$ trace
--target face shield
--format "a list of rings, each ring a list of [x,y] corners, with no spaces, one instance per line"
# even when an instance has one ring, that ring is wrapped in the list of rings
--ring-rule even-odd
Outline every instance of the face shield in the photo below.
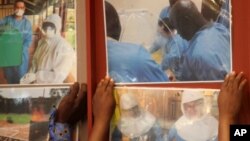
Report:
[[[204,100],[202,99],[198,99],[200,100],[196,100],[191,102],[185,103],[183,104],[184,114],[188,119],[193,120],[198,119],[202,117],[204,112],[203,113],[204,109]]]
[[[187,90],[185,90],[182,94],[182,96],[181,109],[185,117],[190,120],[196,120],[200,118],[204,115],[204,100],[203,91]]]
[[[120,98],[120,107],[122,112],[121,113],[121,118],[119,122],[118,127],[122,133],[128,137],[133,138],[138,137],[146,133],[151,129],[154,124],[156,119],[155,118],[152,114],[146,111],[145,111],[139,107],[138,103],[133,95],[129,94],[122,94]]]

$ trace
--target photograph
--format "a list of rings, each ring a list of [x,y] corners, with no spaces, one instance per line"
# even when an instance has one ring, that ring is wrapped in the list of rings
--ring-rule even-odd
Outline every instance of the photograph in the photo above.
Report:
[[[76,35],[76,0],[30,0],[0,0],[0,45],[1,43],[0,52],[0,84],[54,84],[71,83],[76,81],[76,68],[77,52]]]
[[[152,83],[205,82],[209,81],[214,82],[222,81],[228,72],[232,71],[232,67],[231,18],[231,0],[141,0],[103,0],[105,29],[106,40],[106,52],[107,74],[114,78],[116,83]]]
[[[182,89],[178,88],[157,88],[135,87],[115,87],[114,94],[116,102],[116,107],[110,127],[110,141],[218,141],[218,115],[219,117],[217,99],[219,91],[218,89],[190,89],[186,88]]]
[[[0,113],[0,140],[17,141],[44,141],[49,139],[48,133],[49,121],[50,114],[55,106],[58,106],[59,102],[64,96],[68,94],[69,90],[69,86],[62,87],[58,87],[24,88],[2,88],[0,91],[0,106],[1,104]]]

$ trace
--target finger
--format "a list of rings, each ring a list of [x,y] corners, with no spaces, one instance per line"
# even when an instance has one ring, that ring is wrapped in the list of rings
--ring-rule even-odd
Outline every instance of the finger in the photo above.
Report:
[[[247,80],[245,79],[242,81],[241,82],[239,86],[239,90],[241,90],[242,91],[247,82]]]
[[[107,94],[111,94],[109,93],[113,94],[114,81],[115,80],[111,79],[110,80],[107,87],[106,92],[107,90]]]
[[[70,89],[69,98],[71,101],[74,101],[75,97],[76,98],[79,91],[79,83],[77,82],[75,82],[71,87]]]
[[[106,90],[109,85],[111,78],[107,76],[106,76],[104,80],[102,90],[103,92],[106,91]]]
[[[243,72],[239,72],[241,73],[237,74],[234,82],[234,85],[236,85],[237,89],[239,85],[243,76]]]
[[[83,103],[82,102],[86,96],[87,94],[87,85],[83,83],[81,85],[80,91],[75,101],[75,104],[77,107],[81,104],[79,103]]]
[[[101,79],[97,86],[96,90],[93,96],[96,94],[101,93],[98,91],[100,91],[104,81],[104,79]]]
[[[222,87],[227,87],[229,80],[229,75],[231,74],[227,74],[222,85]]]
[[[232,72],[231,72],[228,79],[230,79],[228,81],[228,85],[226,86],[231,87],[233,87],[234,82],[236,73],[234,71]]]
[[[102,80],[98,83],[97,87],[101,87],[103,85],[104,79],[100,79]]]

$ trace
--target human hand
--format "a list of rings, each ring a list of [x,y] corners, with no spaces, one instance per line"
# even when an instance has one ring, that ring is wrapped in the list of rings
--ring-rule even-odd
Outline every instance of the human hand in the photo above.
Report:
[[[75,125],[77,122],[85,117],[86,117],[87,111],[87,90],[86,84],[81,84],[81,88],[80,89],[79,84],[80,83],[76,82],[71,86],[70,91],[68,95],[64,96],[59,105],[57,110],[55,123],[56,122],[65,123],[67,123],[71,125]]]
[[[243,92],[243,89],[247,81],[244,77],[242,72],[238,74],[234,72],[228,74],[225,79],[223,84],[222,85],[218,98],[219,114],[220,118],[223,118],[223,120],[228,120],[232,122],[235,120],[236,116],[240,109],[241,105],[242,96]]]
[[[165,72],[167,75],[170,81],[176,81],[176,79],[175,75],[173,71],[169,69],[168,68]]]
[[[93,99],[93,105],[94,123],[93,128],[91,134],[89,138],[89,141],[99,141],[108,140],[109,138],[109,129],[110,121],[112,117],[114,111],[115,105],[115,100],[113,95],[113,91],[114,83],[112,79],[108,77],[105,77],[107,78],[101,80],[98,85],[94,96]]]
[[[20,84],[31,84],[35,82],[36,80],[36,74],[34,73],[26,73],[20,80]]]
[[[111,120],[114,110],[115,106],[115,100],[113,95],[113,91],[114,83],[113,79],[106,77],[106,78],[101,80],[98,85],[94,96],[93,99],[93,108],[94,120],[95,124],[103,124],[108,123],[109,125],[109,121]]]

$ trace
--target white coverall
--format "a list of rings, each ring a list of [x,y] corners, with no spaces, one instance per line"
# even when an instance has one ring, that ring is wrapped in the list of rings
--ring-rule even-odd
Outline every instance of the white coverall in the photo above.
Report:
[[[72,69],[75,64],[76,57],[75,56],[75,52],[69,43],[62,37],[60,33],[61,27],[61,19],[58,15],[54,14],[46,18],[45,22],[50,22],[54,24],[56,28],[56,35],[50,38],[43,38],[39,41],[38,46],[34,54],[32,61],[32,65],[27,74],[22,78],[20,83],[26,84],[33,83],[63,83],[64,81],[70,73]]]

